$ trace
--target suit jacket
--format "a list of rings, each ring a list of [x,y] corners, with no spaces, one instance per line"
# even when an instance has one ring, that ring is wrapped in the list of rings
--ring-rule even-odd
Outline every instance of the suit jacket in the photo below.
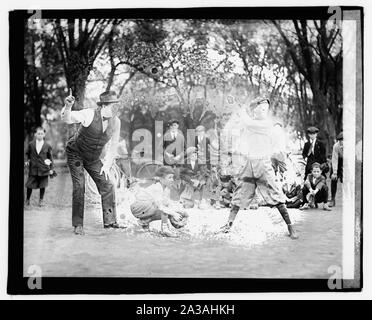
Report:
[[[310,190],[310,186],[312,189],[316,189],[321,190],[325,185],[326,187],[326,179],[322,174],[319,178],[315,179],[315,184],[313,181],[314,178],[312,174],[310,173],[307,177],[306,182],[305,180],[305,184]]]
[[[195,147],[197,148],[198,154],[199,159],[202,159],[204,164],[210,165],[210,140],[208,137],[204,136],[200,143],[199,142],[198,137],[195,137]]]
[[[317,139],[316,139],[314,148],[314,152],[309,155],[308,154],[310,150],[311,146],[311,145],[310,141],[307,141],[304,146],[303,150],[302,155],[304,159],[307,158],[307,166],[309,169],[314,162],[319,162],[317,163],[322,164],[326,162],[326,151],[325,147],[323,143]]]
[[[185,142],[184,137],[181,131],[179,129],[177,134],[176,139],[172,139],[172,136],[170,131],[168,130],[164,135],[164,152],[165,150],[164,156],[165,164],[166,164],[170,165],[183,163],[184,159],[184,154]],[[181,156],[179,161],[175,163],[172,157],[171,158],[167,156],[166,152],[171,154],[174,157],[179,155]]]
[[[44,142],[39,154],[37,153],[36,148],[36,142],[35,140],[29,143],[28,147],[26,151],[27,159],[30,160],[29,169],[29,175],[40,176],[48,176],[50,170],[53,170],[53,166],[52,147],[48,143]],[[47,165],[43,162],[47,159],[51,160],[51,165]]]

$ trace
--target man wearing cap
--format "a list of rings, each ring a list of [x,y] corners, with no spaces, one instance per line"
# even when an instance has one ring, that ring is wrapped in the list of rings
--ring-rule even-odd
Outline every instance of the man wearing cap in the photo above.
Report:
[[[76,111],[71,111],[73,105],[75,100],[70,89],[70,94],[65,100],[65,105],[61,112],[62,120],[69,124],[80,123],[80,127],[76,132],[68,141],[66,146],[67,162],[71,174],[73,186],[72,215],[72,224],[74,228],[74,233],[83,235],[84,201],[85,185],[84,168],[93,179],[101,196],[104,228],[118,228],[116,216],[115,190],[114,185],[110,180],[109,175],[109,171],[113,163],[119,139],[120,127],[120,121],[117,115],[120,105],[116,93],[112,91],[103,92],[100,96],[100,101],[97,102],[98,108],[89,108]]]
[[[227,224],[221,228],[220,232],[229,233],[240,207],[249,207],[249,205],[254,198],[257,190],[269,206],[275,206],[282,216],[287,225],[290,237],[294,240],[298,238],[292,224],[285,204],[286,198],[282,190],[275,180],[275,174],[272,165],[271,158],[276,156],[273,153],[275,144],[276,144],[273,127],[273,123],[268,119],[270,103],[269,99],[262,97],[257,97],[243,112],[240,118],[243,122],[245,127],[242,136],[245,142],[241,147],[242,154],[245,159],[245,164],[239,174],[239,178],[238,185],[234,192],[231,203],[232,207],[230,213]],[[250,118],[248,114],[251,110],[254,118]]]
[[[333,147],[332,158],[332,163],[330,175],[331,175],[331,199],[330,206],[335,206],[335,198],[337,190],[337,182],[339,179],[342,184],[343,180],[343,132],[341,132],[337,137],[337,141],[334,145]]]
[[[323,165],[327,163],[326,156],[326,150],[324,145],[317,137],[319,129],[313,126],[312,126],[307,129],[309,140],[305,143],[302,154],[303,158],[307,160],[305,171],[305,175],[304,180],[306,180],[307,176],[312,170],[312,164],[316,162],[321,164],[323,168]],[[322,171],[323,176],[325,176],[325,171],[323,170]]]

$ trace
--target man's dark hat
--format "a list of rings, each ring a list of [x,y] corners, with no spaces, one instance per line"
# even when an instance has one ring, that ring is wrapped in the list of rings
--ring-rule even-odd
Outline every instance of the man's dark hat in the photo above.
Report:
[[[171,119],[168,123],[168,125],[171,125],[175,123],[179,124],[179,121],[176,119]]]
[[[343,132],[340,132],[337,136],[337,140],[343,140]]]
[[[102,93],[101,93],[99,97],[100,101],[97,102],[97,106],[98,104],[99,106],[113,103],[118,103],[119,101],[117,95],[115,91],[106,91]]]
[[[307,133],[313,134],[314,133],[318,133],[319,131],[319,129],[313,126],[312,126],[307,129]]]
[[[256,108],[259,104],[264,103],[268,103],[270,106],[270,100],[265,96],[260,96],[256,98],[250,103],[250,108],[252,109]]]

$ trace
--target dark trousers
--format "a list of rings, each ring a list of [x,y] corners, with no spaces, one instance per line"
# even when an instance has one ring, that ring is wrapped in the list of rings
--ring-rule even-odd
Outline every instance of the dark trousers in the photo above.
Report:
[[[70,171],[73,185],[72,206],[72,226],[83,226],[84,210],[85,179],[84,172],[84,168],[94,181],[101,196],[101,200],[103,213],[103,222],[105,226],[116,222],[116,215],[115,192],[114,184],[109,180],[105,178],[105,174],[100,174],[102,164],[100,160],[88,163],[76,152],[71,151],[67,151],[67,161]]]
[[[315,197],[315,203],[327,203],[328,201],[328,188],[325,184],[316,194]],[[302,190],[303,196],[303,203],[307,203],[308,201],[306,198],[307,194],[310,192],[306,185],[305,184]]]
[[[45,188],[40,188],[40,197],[39,195],[40,200],[43,200],[45,192]],[[27,188],[27,200],[30,200],[30,198],[32,194],[32,190],[31,188]]]
[[[287,208],[300,208],[302,203],[300,199],[298,199],[293,202],[287,202],[286,205]]]
[[[337,179],[333,180],[331,180],[331,196],[332,200],[335,200],[335,198],[337,190],[337,183],[339,179],[342,184],[343,180],[343,160],[341,157],[338,162],[337,177]],[[330,175],[334,174],[333,173],[332,167]]]

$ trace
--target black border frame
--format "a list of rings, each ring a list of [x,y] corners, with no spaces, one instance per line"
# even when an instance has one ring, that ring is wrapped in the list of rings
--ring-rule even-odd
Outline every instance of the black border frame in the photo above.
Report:
[[[197,293],[259,292],[333,292],[328,288],[326,279],[277,279],[207,278],[166,278],[166,287],[164,282],[165,278],[62,278],[53,277],[42,279],[42,289],[36,290],[30,290],[27,285],[28,278],[23,278],[23,236],[24,232],[23,219],[23,198],[24,190],[23,171],[18,169],[23,167],[23,131],[18,129],[24,125],[17,109],[23,106],[23,76],[23,66],[20,62],[23,58],[24,39],[23,34],[23,22],[33,14],[25,10],[17,10],[9,13],[9,27],[10,93],[10,126],[11,146],[10,150],[9,209],[8,277],[7,293],[13,294],[124,294]],[[130,9],[100,9],[78,10],[42,10],[42,18],[136,18],[229,19],[327,19],[331,16],[327,11],[329,7],[221,7],[217,8],[205,7],[203,8],[174,8],[170,9],[156,8]],[[362,81],[364,85],[364,14],[363,7],[349,7],[341,6],[341,10],[356,10],[360,12],[361,23],[362,75]],[[360,255],[360,288],[345,288],[334,291],[360,292],[363,285],[363,236],[361,232]],[[360,222],[363,227],[363,206],[361,205]],[[363,180],[360,176],[361,192],[363,189]],[[364,113],[362,105],[362,118]]]

